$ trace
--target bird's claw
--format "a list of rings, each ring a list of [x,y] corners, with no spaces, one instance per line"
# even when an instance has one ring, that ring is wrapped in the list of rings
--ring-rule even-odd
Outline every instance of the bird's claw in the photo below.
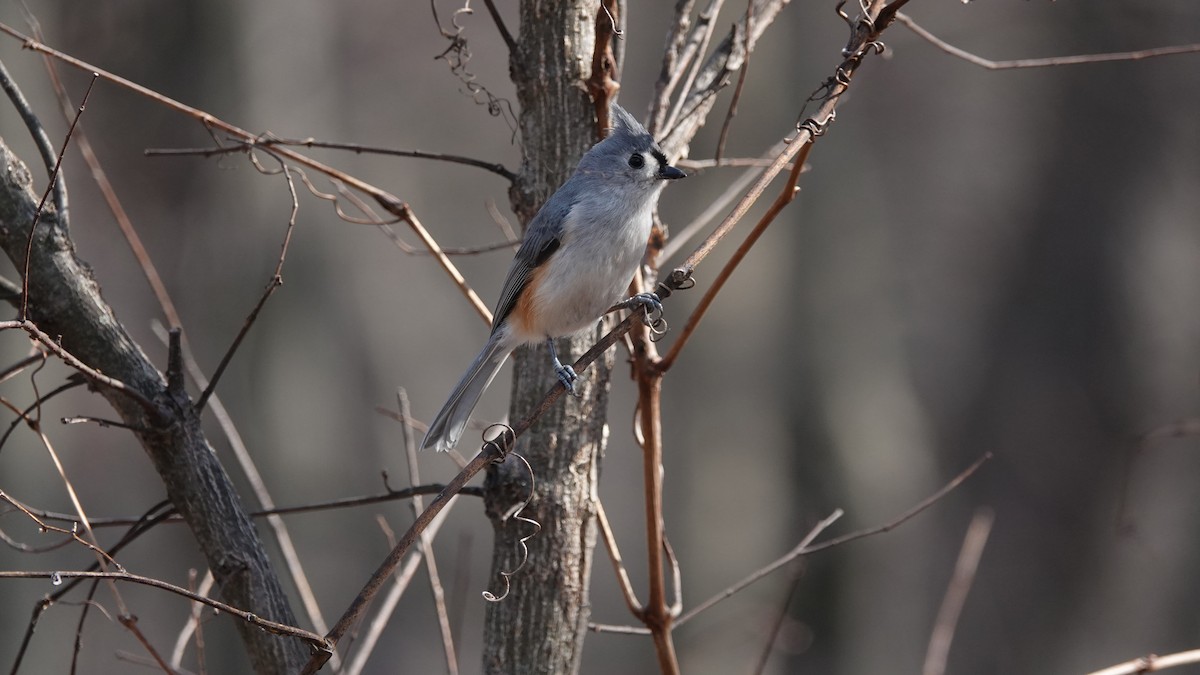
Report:
[[[620,303],[619,307],[625,309],[641,308],[644,312],[642,320],[649,330],[651,341],[656,341],[666,334],[668,326],[663,315],[663,307],[660,297],[655,293],[639,293]]]
[[[562,365],[561,363],[555,362],[555,371],[559,381],[570,395],[578,397],[582,395],[575,391],[574,382],[579,378],[571,366]]]
[[[563,386],[567,393],[579,399],[582,395],[575,391],[574,384],[578,377],[571,366],[563,365],[557,356],[557,352],[552,338],[547,338],[546,342],[552,359],[552,364],[559,381]]]

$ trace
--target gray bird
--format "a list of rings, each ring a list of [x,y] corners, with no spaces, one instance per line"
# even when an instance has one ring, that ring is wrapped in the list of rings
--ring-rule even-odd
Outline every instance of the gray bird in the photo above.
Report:
[[[527,227],[524,239],[511,265],[494,312],[492,329],[487,341],[429,427],[421,447],[445,451],[456,446],[477,403],[513,349],[520,345],[547,341],[559,380],[572,392],[576,373],[559,362],[552,341],[592,325],[623,297],[644,254],[652,224],[652,213],[666,180],[685,178],[685,173],[671,165],[651,135],[625,110],[613,103],[609,113],[614,125],[606,138],[591,148],[581,159],[574,173],[546,202]],[[658,299],[651,293],[631,298],[622,304],[658,306]]]

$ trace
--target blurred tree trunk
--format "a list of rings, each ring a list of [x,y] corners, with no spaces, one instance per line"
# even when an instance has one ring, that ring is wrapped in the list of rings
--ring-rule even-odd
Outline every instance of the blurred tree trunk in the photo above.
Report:
[[[516,450],[530,461],[535,479],[535,497],[522,515],[536,520],[543,529],[528,542],[528,562],[514,577],[508,598],[488,605],[485,624],[484,672],[492,673],[570,673],[578,670],[589,616],[588,589],[596,531],[593,508],[600,456],[606,439],[607,396],[612,362],[611,353],[583,373],[575,386],[581,398],[562,397],[518,442]],[[583,84],[591,72],[596,6],[595,0],[526,0],[520,3],[520,34],[509,65],[520,105],[520,129],[523,151],[523,167],[510,192],[513,208],[525,225],[571,172],[582,154],[596,141],[594,107]],[[497,595],[504,591],[499,574],[517,569],[523,558],[520,539],[533,533],[533,526],[509,517],[529,494],[530,478],[521,461],[511,459],[490,469],[485,483],[487,510],[495,528],[492,577]],[[522,419],[557,381],[544,345],[516,351],[510,418]],[[600,336],[593,331],[557,342],[560,359],[569,364]]]

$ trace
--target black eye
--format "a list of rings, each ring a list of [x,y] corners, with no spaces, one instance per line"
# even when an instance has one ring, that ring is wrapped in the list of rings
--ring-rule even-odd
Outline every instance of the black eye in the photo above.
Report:
[[[633,154],[628,161],[629,166],[635,169],[640,169],[645,165],[645,161],[644,157],[640,154]]]

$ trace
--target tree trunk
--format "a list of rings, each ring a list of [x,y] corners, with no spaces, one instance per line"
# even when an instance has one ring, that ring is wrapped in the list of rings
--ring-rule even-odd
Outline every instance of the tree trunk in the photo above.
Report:
[[[154,415],[127,395],[102,385],[96,388],[133,429],[161,477],[170,500],[188,524],[219,585],[222,600],[277,623],[297,624],[255,529],[229,479],[200,428],[200,420],[182,386],[173,392],[137,344],[131,339],[103,299],[87,265],[77,259],[67,229],[49,204],[38,222],[30,256],[28,317],[44,332],[57,338],[64,349],[87,365],[122,382],[152,403]],[[0,245],[19,271],[24,269],[30,227],[38,202],[28,170],[0,140]],[[261,675],[295,673],[307,659],[307,647],[296,639],[275,636],[241,621],[236,622],[254,670]]]
[[[528,541],[528,559],[512,580],[509,596],[486,607],[484,669],[487,673],[569,673],[578,671],[589,614],[588,591],[596,529],[594,511],[599,458],[605,443],[608,388],[613,356],[609,354],[581,375],[575,386],[580,398],[563,397],[518,441],[516,451],[529,460],[533,470],[535,487],[532,501],[521,515],[538,521],[542,530]],[[524,0],[520,7],[520,35],[509,65],[520,105],[523,167],[510,193],[514,210],[526,225],[547,198],[568,178],[583,153],[597,140],[593,105],[583,84],[590,74],[597,6],[595,1]],[[496,530],[492,577],[502,592],[501,573],[514,571],[524,558],[520,539],[533,533],[534,527],[511,517],[511,511],[529,496],[530,476],[521,461],[512,458],[489,469],[485,485],[487,510]],[[516,351],[510,417],[522,419],[557,381],[544,345]],[[569,364],[601,335],[595,330],[557,342],[560,359]]]

